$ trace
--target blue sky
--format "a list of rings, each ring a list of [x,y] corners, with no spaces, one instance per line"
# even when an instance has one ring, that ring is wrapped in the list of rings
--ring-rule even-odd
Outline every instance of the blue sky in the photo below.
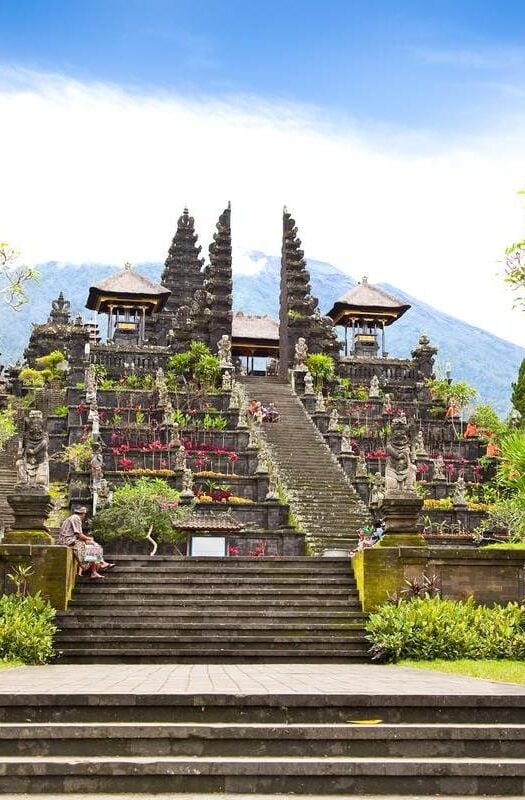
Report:
[[[443,310],[523,345],[523,312],[512,311],[512,296],[502,279],[502,252],[508,243],[525,237],[524,203],[516,194],[525,184],[525,2],[507,0],[207,0],[0,0],[0,153],[4,191],[0,195],[0,239],[12,243],[29,262],[58,261],[70,264],[163,261],[184,204],[194,213],[204,250],[210,241],[218,215],[230,199],[233,210],[234,270],[255,271],[262,262],[251,255],[254,250],[273,257],[280,253],[281,209],[285,203],[296,217],[307,258],[333,263],[357,279],[367,273],[371,282],[387,282]]]
[[[331,114],[348,116],[363,123],[371,122],[445,132],[476,129],[488,118],[525,102],[525,3],[511,0],[253,0],[23,0],[1,0],[0,7],[2,38],[2,61],[39,70],[63,73],[80,79],[114,82],[123,86],[173,90],[186,95],[203,94],[207,96],[249,94],[322,107]]]

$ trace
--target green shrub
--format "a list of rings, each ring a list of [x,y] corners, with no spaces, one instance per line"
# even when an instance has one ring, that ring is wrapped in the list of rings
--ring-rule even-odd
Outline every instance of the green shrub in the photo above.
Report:
[[[525,659],[525,606],[514,603],[490,608],[476,604],[472,598],[462,602],[436,597],[416,597],[410,601],[402,600],[396,605],[387,603],[371,614],[366,626],[368,637],[372,644],[371,653],[374,660],[396,661],[403,659],[425,660],[442,659],[451,660],[464,658],[473,659]]]
[[[55,611],[40,595],[22,597],[17,594],[0,596],[0,660],[19,660],[26,664],[44,664],[51,660],[55,654],[53,647],[53,637],[56,631],[56,627],[54,623]]]
[[[180,495],[178,491],[170,487],[166,481],[159,478],[142,477],[134,483],[127,483],[114,491],[111,504],[100,511],[93,519],[91,525],[92,532],[106,542],[121,536],[137,541],[144,540],[150,530],[157,542],[174,542],[181,539],[180,533],[173,528],[174,520],[180,519],[188,514],[192,507],[180,507],[178,503]]]
[[[0,412],[0,451],[1,451],[9,439],[16,433],[15,414],[11,407],[8,408]]]
[[[68,406],[62,405],[63,406],[58,406],[53,409],[52,414],[52,415],[64,418],[65,417],[67,417],[69,411]]]
[[[309,354],[305,360],[305,364],[308,370],[313,377],[316,390],[319,391],[322,389],[324,382],[333,378],[335,373],[335,364],[334,360],[330,355],[319,353]]]

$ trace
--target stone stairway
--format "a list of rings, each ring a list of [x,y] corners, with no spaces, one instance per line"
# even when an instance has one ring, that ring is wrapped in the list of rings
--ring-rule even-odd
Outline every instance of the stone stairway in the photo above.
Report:
[[[117,566],[103,581],[78,580],[69,610],[58,616],[59,631],[55,642],[61,662],[124,663],[306,662],[367,662],[368,645],[363,628],[365,616],[362,612],[351,568],[347,558],[192,558],[168,556],[145,557],[123,556],[115,559]]]
[[[325,442],[323,437],[310,419],[299,399],[293,394],[290,386],[274,378],[251,376],[242,379],[250,399],[259,400],[264,405],[274,402],[280,414],[280,422],[273,424],[262,424],[261,432],[268,445],[293,513],[314,552],[319,552],[326,548],[338,548],[351,549],[357,542],[357,530],[370,520],[368,512]]]
[[[14,522],[14,517],[11,509],[7,501],[7,495],[12,493],[16,480],[16,472],[15,465],[18,446],[18,435],[14,435],[6,444],[4,448],[0,453],[0,532],[4,526],[6,530],[10,528]]]
[[[70,691],[58,689],[39,694],[26,691],[0,694],[0,794],[65,793],[77,796],[114,792],[147,797],[160,793],[199,793],[280,794],[437,797],[523,796],[525,785],[525,696],[492,696],[481,690],[466,695],[390,694],[335,694],[315,692],[262,692],[255,686],[252,692],[137,692],[122,687],[137,682],[137,675],[115,677],[99,675],[101,691],[83,690],[77,680]],[[374,724],[358,724],[372,719]]]

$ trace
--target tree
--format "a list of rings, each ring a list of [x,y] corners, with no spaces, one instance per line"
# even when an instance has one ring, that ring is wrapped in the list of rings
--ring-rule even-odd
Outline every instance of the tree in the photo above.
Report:
[[[525,359],[523,359],[520,366],[516,383],[512,383],[512,389],[511,402],[514,407],[520,414],[523,421],[525,418]]]
[[[34,268],[26,266],[16,266],[16,262],[19,256],[18,252],[12,248],[6,243],[0,241],[0,301],[17,310],[27,302],[26,286],[27,282],[35,279],[39,275]]]

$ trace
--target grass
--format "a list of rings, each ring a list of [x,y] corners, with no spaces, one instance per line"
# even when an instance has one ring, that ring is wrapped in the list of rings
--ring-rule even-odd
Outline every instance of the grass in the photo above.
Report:
[[[487,545],[482,549],[487,550],[525,550],[525,542],[520,542],[518,543],[500,543]]]
[[[447,661],[447,660],[438,659],[433,661],[417,661],[405,660],[398,662],[399,666],[410,667],[418,669],[424,669],[467,676],[489,680],[510,683],[525,684],[525,662],[508,660],[472,660],[464,659]]]
[[[23,662],[19,660],[0,660],[0,669],[8,668],[12,667],[23,666]]]

